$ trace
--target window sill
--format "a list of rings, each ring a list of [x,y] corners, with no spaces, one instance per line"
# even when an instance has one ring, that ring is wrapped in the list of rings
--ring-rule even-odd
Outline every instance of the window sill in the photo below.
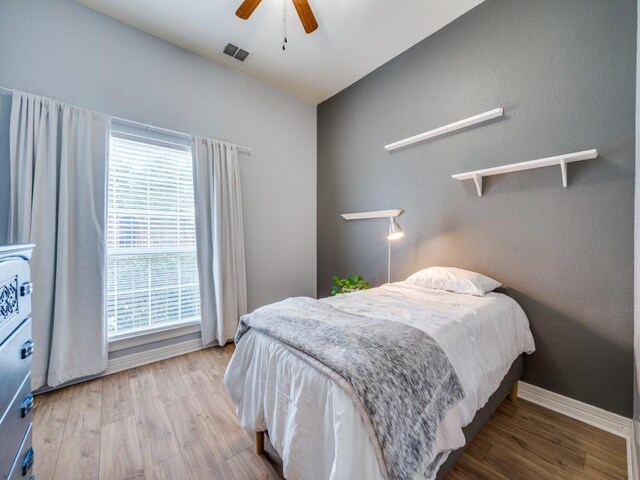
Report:
[[[108,345],[108,352],[115,352],[126,349],[190,334],[200,332],[201,330],[201,323],[198,321],[175,325],[163,326],[141,332],[120,335],[109,338]]]

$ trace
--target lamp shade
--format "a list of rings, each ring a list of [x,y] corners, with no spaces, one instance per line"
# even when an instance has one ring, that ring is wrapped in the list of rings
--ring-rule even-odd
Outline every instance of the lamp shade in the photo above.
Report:
[[[403,237],[405,235],[404,234],[401,228],[397,222],[394,217],[389,217],[390,222],[388,230],[388,237],[387,235],[388,240],[395,240]]]

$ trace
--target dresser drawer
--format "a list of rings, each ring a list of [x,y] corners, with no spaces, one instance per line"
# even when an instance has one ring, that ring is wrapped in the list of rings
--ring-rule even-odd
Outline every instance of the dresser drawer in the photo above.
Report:
[[[29,426],[23,441],[19,452],[7,477],[10,480],[21,480],[30,479],[33,473],[34,453],[32,446],[32,437],[31,424]]]
[[[31,359],[33,344],[31,340],[31,319],[27,318],[0,346],[0,418],[4,417],[4,414],[21,386],[23,381],[30,371],[31,367]]]
[[[26,260],[17,258],[11,258],[0,262],[0,344],[2,344],[11,332],[31,314],[31,301],[32,285],[30,281],[30,267]]]
[[[5,466],[4,470],[8,470],[8,466],[12,464],[15,457],[21,445],[24,434],[31,422],[31,410],[33,406],[33,398],[31,394],[31,376],[27,375],[19,391],[0,422],[0,465]]]

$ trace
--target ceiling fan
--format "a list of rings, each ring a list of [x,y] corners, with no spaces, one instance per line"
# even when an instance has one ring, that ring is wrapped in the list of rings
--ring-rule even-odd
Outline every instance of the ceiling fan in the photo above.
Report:
[[[308,34],[314,31],[319,27],[311,8],[307,0],[292,0],[305,31]],[[260,4],[261,0],[244,0],[236,12],[236,15],[240,18],[245,20],[248,19],[256,8]]]

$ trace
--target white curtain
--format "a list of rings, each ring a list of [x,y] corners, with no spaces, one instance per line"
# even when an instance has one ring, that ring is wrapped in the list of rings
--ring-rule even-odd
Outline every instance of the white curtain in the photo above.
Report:
[[[195,215],[196,219],[196,238],[201,304],[202,326],[202,337],[204,345],[216,342],[222,345],[234,338],[239,318],[247,312],[247,296],[240,173],[237,147],[220,141],[193,137]]]
[[[56,386],[73,379],[99,373],[107,367],[107,342],[105,312],[105,290],[106,247],[105,242],[108,117],[33,95],[17,93],[13,96],[10,126],[11,207],[9,233],[12,243],[36,243],[31,265],[34,292],[32,300],[33,335],[35,346],[32,368],[32,389],[45,385]]]

